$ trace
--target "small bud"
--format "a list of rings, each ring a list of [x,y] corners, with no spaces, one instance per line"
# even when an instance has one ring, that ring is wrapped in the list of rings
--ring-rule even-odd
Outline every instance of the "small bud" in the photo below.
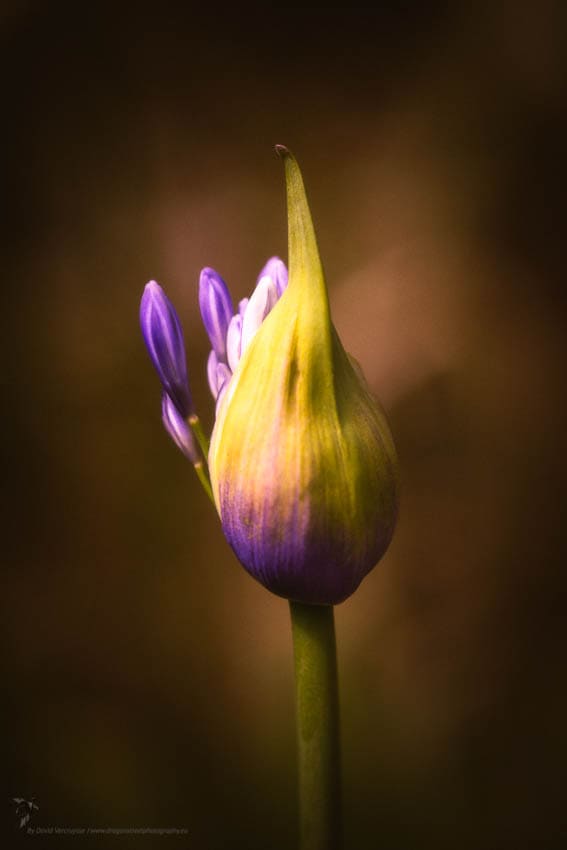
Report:
[[[176,406],[180,414],[186,419],[192,412],[192,401],[189,388],[183,334],[177,313],[158,282],[150,281],[145,287],[140,306],[140,320],[143,337],[152,362],[158,374],[164,390]]]
[[[165,428],[172,439],[185,456],[195,465],[201,460],[201,457],[194,437],[191,429],[188,423],[180,414],[176,406],[167,394],[163,392],[162,399],[162,420]]]
[[[228,327],[233,314],[233,306],[231,297],[225,282],[215,270],[207,267],[203,269],[200,276],[199,291],[199,301],[202,318],[214,351],[219,361],[226,361],[226,339]]]

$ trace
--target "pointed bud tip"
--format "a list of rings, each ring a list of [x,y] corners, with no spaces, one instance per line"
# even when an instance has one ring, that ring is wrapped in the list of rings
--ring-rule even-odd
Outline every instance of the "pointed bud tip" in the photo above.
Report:
[[[156,294],[162,291],[162,287],[158,284],[156,280],[152,279],[145,285],[144,290],[144,294],[148,293],[149,294]]]
[[[205,267],[201,269],[199,277],[199,287],[202,287],[208,284],[211,279],[217,279],[218,275],[215,270],[210,267]]]
[[[293,156],[290,150],[286,146],[279,144],[275,144],[275,150],[278,156],[279,156],[283,159],[289,156]]]
[[[226,296],[229,297],[228,289],[225,281],[218,271],[211,267],[205,267],[201,269],[199,280],[199,288],[200,290],[207,287],[212,287],[213,289],[226,291]]]

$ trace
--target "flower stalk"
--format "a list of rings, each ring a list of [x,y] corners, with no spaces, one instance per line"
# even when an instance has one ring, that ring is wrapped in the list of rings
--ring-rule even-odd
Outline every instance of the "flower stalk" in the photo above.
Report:
[[[300,827],[300,850],[340,850],[342,843],[341,814],[340,761],[338,685],[333,606],[305,604],[291,601],[290,606],[294,656],[297,730]]]

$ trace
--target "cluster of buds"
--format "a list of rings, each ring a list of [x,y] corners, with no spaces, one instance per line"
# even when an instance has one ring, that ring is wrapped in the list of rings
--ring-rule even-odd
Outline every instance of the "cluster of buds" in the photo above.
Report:
[[[210,447],[194,410],[188,380],[183,336],[178,316],[160,286],[152,280],[145,288],[141,306],[141,323],[144,340],[163,387],[162,418],[169,435],[194,466],[215,504],[225,536],[244,568],[272,592],[295,601],[314,604],[335,604],[349,597],[384,553],[392,537],[397,513],[398,483],[396,452],[385,416],[369,390],[358,366],[346,353],[331,321],[327,291],[301,174],[296,161],[287,149],[277,146],[286,168],[289,232],[289,276],[284,262],[273,256],[260,272],[254,292],[235,307],[223,278],[210,267],[200,272],[199,305],[211,346],[207,364],[208,383],[217,407]]]

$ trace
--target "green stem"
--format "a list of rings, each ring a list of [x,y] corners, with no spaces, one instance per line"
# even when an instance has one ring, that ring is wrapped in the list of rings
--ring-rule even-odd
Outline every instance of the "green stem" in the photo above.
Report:
[[[296,684],[296,704],[298,735],[299,798],[300,808],[300,850],[339,850],[342,844],[341,828],[340,756],[339,733],[338,687],[333,606],[308,605],[290,601]]]
[[[209,449],[209,441],[203,430],[199,419],[196,414],[191,414],[187,421],[191,428],[196,438],[205,459],[207,462]]]
[[[202,485],[209,498],[214,505],[214,498],[211,486],[208,465],[209,441],[203,430],[199,419],[196,414],[192,414],[188,417],[187,422],[191,428],[196,438],[204,460],[198,460],[194,465],[195,470]]]
[[[209,498],[214,506],[215,505],[214,498],[212,490],[208,472],[208,468],[204,467],[202,462],[198,460],[198,462],[194,464],[194,468],[197,474],[201,484]]]

